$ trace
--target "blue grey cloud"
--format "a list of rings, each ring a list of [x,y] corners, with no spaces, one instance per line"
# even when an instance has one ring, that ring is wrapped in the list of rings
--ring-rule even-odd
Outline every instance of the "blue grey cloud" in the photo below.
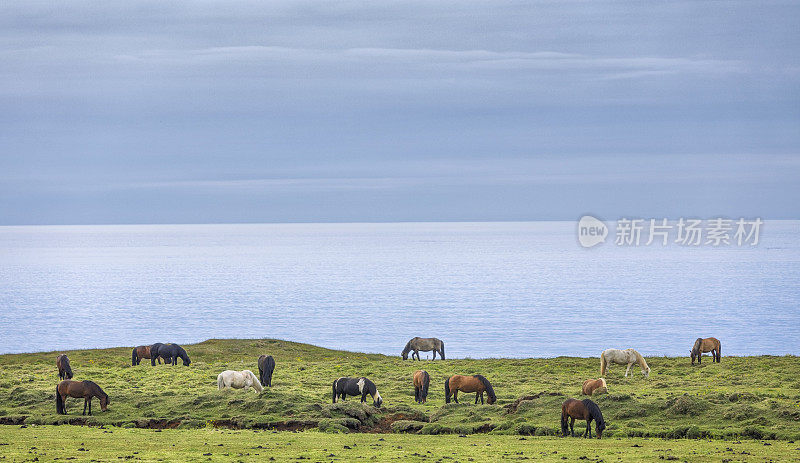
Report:
[[[0,16],[0,223],[47,223],[571,219],[588,210],[607,217],[717,214],[796,218],[798,189],[800,57],[795,31],[800,6],[792,2],[594,2],[572,1],[506,2],[177,2],[3,2]]]

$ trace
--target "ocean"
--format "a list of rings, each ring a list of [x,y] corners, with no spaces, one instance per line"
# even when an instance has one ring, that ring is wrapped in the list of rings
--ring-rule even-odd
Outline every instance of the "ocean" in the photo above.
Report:
[[[278,338],[340,349],[398,355],[411,336],[438,337],[445,342],[447,357],[548,357],[564,355],[597,356],[605,347],[635,348],[646,355],[687,355],[695,338],[714,336],[721,340],[723,355],[800,354],[800,221],[766,221],[757,246],[616,246],[613,239],[588,250],[577,244],[576,222],[277,224],[53,226],[0,226],[0,353],[26,352],[137,345],[158,342],[192,343],[211,338]]]

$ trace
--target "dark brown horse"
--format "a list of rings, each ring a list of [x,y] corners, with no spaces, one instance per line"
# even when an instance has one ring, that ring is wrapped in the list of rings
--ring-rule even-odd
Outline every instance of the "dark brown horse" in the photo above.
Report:
[[[561,427],[564,438],[570,431],[573,438],[575,436],[574,429],[574,425],[575,419],[586,420],[587,422],[584,434],[585,437],[591,438],[591,422],[593,419],[596,423],[596,430],[597,438],[601,439],[603,431],[606,427],[602,414],[596,404],[588,398],[582,401],[571,398],[565,401],[562,405]]]
[[[413,375],[413,384],[415,388],[415,401],[418,403],[425,403],[427,398],[430,380],[430,377],[427,371],[421,370],[417,370]]]
[[[80,398],[84,398],[84,407],[83,414],[86,414],[88,404],[88,414],[92,416],[91,407],[91,402],[93,397],[99,397],[102,412],[106,411],[109,401],[109,396],[95,383],[91,381],[82,381],[64,380],[57,385],[56,392],[56,405],[57,413],[62,414],[67,414],[65,405],[67,397]]]
[[[73,373],[69,361],[68,357],[64,354],[57,355],[56,364],[58,371],[59,377],[61,380],[68,379],[73,379]]]
[[[270,355],[261,355],[258,360],[259,376],[261,383],[264,387],[271,387],[272,378],[275,367],[275,363],[274,358]]]
[[[697,338],[690,353],[692,365],[694,365],[696,358],[699,364],[701,364],[702,358],[702,353],[712,352],[712,362],[720,363],[721,357],[721,344],[719,340],[713,337],[708,338]]]
[[[496,396],[492,387],[488,380],[481,375],[473,375],[469,376],[457,375],[453,375],[445,381],[445,395],[446,403],[450,403],[451,394],[454,401],[458,404],[457,396],[459,391],[467,393],[476,392],[475,405],[480,397],[482,405],[484,402],[483,393],[486,392],[488,397],[486,402],[491,405],[496,402]]]

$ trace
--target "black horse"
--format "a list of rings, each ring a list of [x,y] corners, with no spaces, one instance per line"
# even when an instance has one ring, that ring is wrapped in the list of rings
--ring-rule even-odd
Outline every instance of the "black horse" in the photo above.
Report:
[[[346,395],[357,396],[361,395],[361,403],[366,402],[366,395],[371,395],[373,399],[373,406],[380,407],[382,403],[382,399],[374,383],[365,377],[354,378],[342,377],[333,381],[332,388],[332,402],[336,403],[338,397],[344,402]]]
[[[267,387],[271,387],[272,376],[274,371],[275,365],[275,361],[271,355],[261,355],[258,360],[259,376],[262,386]]]
[[[173,365],[177,365],[177,359],[182,358],[184,366],[189,366],[191,362],[185,350],[180,345],[169,343],[168,344],[156,343],[151,346],[150,355],[151,353],[151,365],[156,366],[156,359],[160,357],[160,358],[164,359],[165,363],[172,363]]]

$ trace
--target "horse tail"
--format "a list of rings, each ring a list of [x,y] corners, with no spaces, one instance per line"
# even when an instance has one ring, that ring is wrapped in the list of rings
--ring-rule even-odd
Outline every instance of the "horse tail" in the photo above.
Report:
[[[64,402],[62,397],[58,390],[58,386],[56,386],[56,408],[57,414],[66,414],[64,408]]]
[[[445,360],[445,349],[444,342],[442,341],[440,341],[440,351],[441,359],[444,360]]]
[[[605,352],[601,352],[601,376],[605,376],[606,375],[607,367],[607,361],[605,357]]]
[[[427,371],[423,371],[423,376],[422,387],[421,396],[423,399],[427,397],[430,379],[429,375]]]
[[[72,379],[73,377],[73,372],[70,365],[68,358],[64,357],[64,363],[65,375],[66,379]]]
[[[135,346],[132,351],[132,366],[136,366],[137,356],[137,349]]]
[[[450,378],[448,378],[445,382],[445,397],[446,403],[450,403],[450,399],[451,393],[449,384]]]
[[[218,389],[220,390],[223,389],[224,385],[223,375],[224,374],[220,373],[217,378]]]
[[[475,375],[475,376],[483,385],[485,389],[490,400],[493,402],[496,400],[496,396],[492,386],[489,382],[484,376],[480,375]]]
[[[566,404],[562,404],[561,424],[562,436],[566,436],[568,433],[568,415],[566,409]]]
[[[334,380],[332,384],[332,403],[336,403],[337,393],[336,387],[337,385],[338,379],[336,380]]]
[[[721,342],[718,341],[717,346],[717,362],[719,363],[721,359]]]

